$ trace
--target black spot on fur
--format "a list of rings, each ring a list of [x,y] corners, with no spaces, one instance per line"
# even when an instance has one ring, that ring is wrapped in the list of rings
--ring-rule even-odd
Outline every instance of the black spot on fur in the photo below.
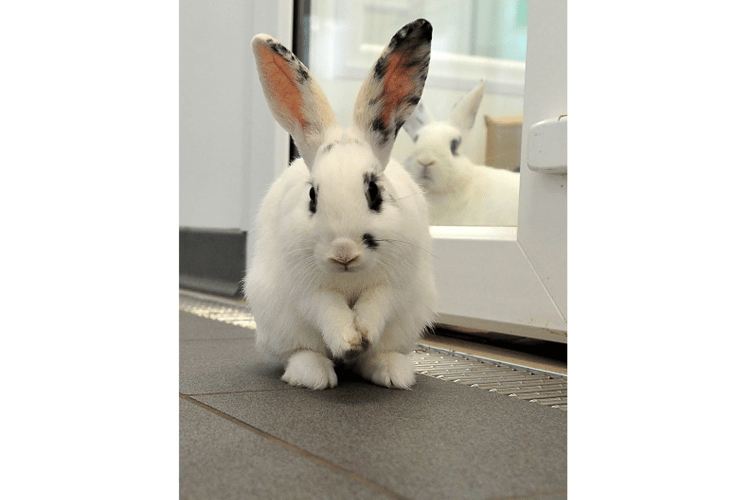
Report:
[[[383,121],[380,116],[376,118],[375,118],[371,125],[372,130],[377,132],[384,133],[387,128],[387,126]]]
[[[453,156],[457,156],[459,155],[458,150],[458,148],[461,143],[461,137],[453,138],[450,144],[451,154],[452,152]]]
[[[290,55],[290,51],[285,47],[281,44],[277,42],[272,42],[268,43],[269,48],[275,52],[276,53],[284,57],[288,57]]]
[[[390,41],[389,46],[393,47],[406,38],[411,37],[415,39],[413,43],[424,41],[430,42],[432,39],[432,26],[426,19],[418,19],[406,25],[395,34]]]
[[[310,76],[308,72],[302,64],[298,66],[296,70],[297,78],[299,84],[305,84],[310,78]]]
[[[300,61],[295,54],[288,49],[283,45],[275,41],[268,41],[268,47],[273,51],[285,59],[288,63],[292,63],[296,65],[295,71],[296,79],[299,84],[304,84],[310,79],[310,75],[304,65]]]
[[[371,124],[371,130],[378,133],[380,135],[379,139],[382,146],[385,143],[389,140],[392,133],[389,127],[382,121],[381,117],[377,117]]]
[[[397,137],[399,131],[404,124],[405,120],[399,120],[395,125],[394,137],[396,138],[396,135]]]
[[[364,183],[366,186],[366,199],[370,210],[377,212],[380,212],[382,206],[383,200],[381,193],[381,188],[378,183],[378,177],[374,172],[364,174]]]
[[[310,188],[309,195],[310,200],[309,203],[309,210],[311,214],[315,214],[316,213],[317,203],[317,194],[315,189],[313,186]]]
[[[415,32],[416,37],[424,41],[430,42],[432,39],[432,25],[426,20],[421,18],[416,20],[407,26],[411,28],[411,32]]]
[[[380,57],[374,67],[374,75],[378,80],[382,80],[385,74],[386,70],[386,65],[387,57]]]
[[[406,68],[410,68],[414,67],[419,66],[422,68],[425,64],[425,60],[421,58],[417,57],[410,59],[406,61],[404,65]]]
[[[364,243],[368,248],[372,249],[376,249],[379,245],[378,243],[370,233],[365,233],[362,237]]]
[[[329,153],[334,146],[335,146],[336,142],[333,142],[323,147],[322,154]]]

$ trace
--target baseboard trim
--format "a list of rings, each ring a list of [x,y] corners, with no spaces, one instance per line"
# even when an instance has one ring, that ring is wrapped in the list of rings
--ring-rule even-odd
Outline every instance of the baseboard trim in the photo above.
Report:
[[[245,275],[246,259],[246,232],[238,229],[219,229],[180,227],[179,246],[179,281],[180,287],[230,297],[238,297],[242,295],[242,281]]]

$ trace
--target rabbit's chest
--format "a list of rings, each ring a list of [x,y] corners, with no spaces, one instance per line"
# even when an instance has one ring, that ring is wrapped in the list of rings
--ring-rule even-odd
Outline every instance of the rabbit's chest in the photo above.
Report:
[[[373,283],[367,283],[357,280],[339,280],[339,282],[328,288],[332,292],[343,297],[349,308],[353,308],[360,298],[367,290],[373,286]]]
[[[345,297],[347,304],[350,309],[354,309],[353,308],[360,296],[361,295],[350,295],[352,296],[347,296]]]

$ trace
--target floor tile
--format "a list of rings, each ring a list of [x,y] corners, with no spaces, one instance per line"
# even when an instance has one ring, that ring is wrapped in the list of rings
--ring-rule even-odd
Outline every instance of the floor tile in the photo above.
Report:
[[[384,492],[347,472],[305,456],[294,450],[278,444],[191,402],[180,399],[180,500],[243,499],[392,499],[397,498],[388,492]]]
[[[197,396],[197,400],[350,471],[356,472],[387,489],[410,499],[458,499],[538,497],[552,499],[566,497],[566,412],[477,389],[418,375],[418,383],[412,391],[389,390],[369,384],[354,376],[342,376],[338,387],[327,391],[294,390]]]
[[[254,345],[253,330],[239,327],[181,312],[180,321],[179,391],[185,394],[265,390],[287,390],[292,388],[280,380],[283,371],[281,366],[269,362],[257,354]]]

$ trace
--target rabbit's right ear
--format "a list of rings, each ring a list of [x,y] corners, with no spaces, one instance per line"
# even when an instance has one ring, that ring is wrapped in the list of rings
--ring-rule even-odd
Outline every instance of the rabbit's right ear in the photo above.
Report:
[[[472,128],[483,96],[486,83],[484,78],[476,87],[455,104],[449,116],[448,121],[460,129],[461,133],[464,135]]]
[[[269,35],[259,34],[254,37],[251,43],[262,87],[271,111],[276,120],[292,137],[308,168],[312,168],[316,153],[323,141],[327,129],[336,124],[333,111],[326,97],[307,69],[294,54]]]
[[[434,121],[434,118],[422,99],[413,112],[404,124],[403,129],[411,138],[413,142],[417,141],[419,130],[428,124]]]

